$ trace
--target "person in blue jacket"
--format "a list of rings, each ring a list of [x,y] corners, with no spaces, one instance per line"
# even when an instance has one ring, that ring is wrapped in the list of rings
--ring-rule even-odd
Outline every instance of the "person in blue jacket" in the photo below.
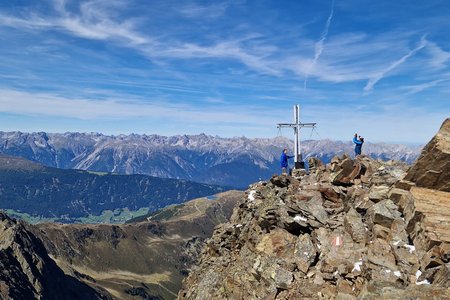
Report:
[[[362,150],[362,146],[364,142],[364,137],[363,139],[360,135],[358,140],[358,134],[356,132],[353,139],[353,143],[355,144],[355,156],[360,155],[361,155]]]
[[[280,165],[282,170],[282,174],[287,174],[288,172],[288,159],[292,158],[295,156],[291,156],[287,155],[287,149],[285,148],[282,153],[280,159]]]

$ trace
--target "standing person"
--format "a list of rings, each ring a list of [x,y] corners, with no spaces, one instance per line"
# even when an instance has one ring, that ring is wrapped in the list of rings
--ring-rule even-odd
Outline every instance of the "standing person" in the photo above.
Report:
[[[363,142],[364,144],[364,137],[363,139],[360,135],[358,140],[358,134],[356,132],[353,139],[353,143],[355,144],[355,158],[357,155],[361,155],[362,147]]]
[[[288,159],[292,158],[295,156],[291,156],[287,155],[287,150],[288,149],[284,148],[280,158],[280,163],[282,171],[282,174],[288,174]]]

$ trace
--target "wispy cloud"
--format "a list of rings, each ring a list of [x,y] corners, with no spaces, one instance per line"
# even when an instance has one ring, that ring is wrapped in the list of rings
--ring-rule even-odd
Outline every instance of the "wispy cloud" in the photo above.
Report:
[[[443,78],[427,82],[414,85],[409,85],[401,87],[401,89],[409,91],[406,94],[410,95],[418,93],[438,85],[445,82],[450,82],[450,74],[447,74],[446,78]]]
[[[194,3],[190,3],[183,6],[178,11],[184,16],[190,18],[216,18],[220,17],[224,15],[229,5],[226,1],[221,3],[216,3],[208,5],[201,5]]]
[[[202,59],[226,59],[239,62],[252,71],[277,77],[284,76],[292,72],[304,78],[304,90],[310,77],[328,82],[348,82],[360,80],[369,80],[363,90],[369,92],[388,73],[395,69],[425,46],[428,42],[423,38],[419,46],[380,71],[379,66],[385,64],[384,57],[392,57],[391,53],[400,52],[404,48],[397,46],[408,42],[408,35],[403,37],[398,31],[372,37],[361,33],[351,33],[336,35],[331,39],[327,39],[334,13],[335,1],[332,1],[330,11],[319,40],[315,42],[305,39],[303,45],[314,45],[314,56],[312,60],[308,59],[306,50],[291,56],[289,50],[270,44],[270,39],[254,32],[225,39],[218,38],[207,43],[198,43],[198,41],[177,39],[162,40],[141,31],[136,20],[118,16],[118,11],[125,7],[128,1],[114,0],[116,1],[94,0],[83,2],[79,5],[78,10],[69,10],[65,0],[54,0],[54,8],[57,14],[44,17],[35,13],[25,16],[13,17],[0,13],[0,25],[31,30],[59,30],[86,39],[109,41],[125,48],[130,48],[148,58],[153,62],[164,64],[164,60],[177,59],[187,60]],[[201,6],[194,4],[186,4],[184,13],[193,17],[198,13],[208,11],[226,11],[228,3],[224,2],[219,5]],[[443,67],[450,55],[436,44],[429,43],[430,55],[434,57],[430,63],[431,67]],[[325,41],[328,45],[326,56],[324,55]],[[392,52],[387,55],[379,56],[381,52]]]
[[[267,52],[263,55],[251,54],[244,50],[244,46],[238,41],[230,41],[220,42],[210,46],[202,46],[195,44],[189,43],[174,47],[170,46],[157,52],[147,53],[150,55],[171,58],[224,58],[233,59],[239,61],[250,68],[250,69],[273,75],[279,75],[281,71],[274,67],[273,64],[270,60],[265,59]]]
[[[435,68],[440,69],[447,67],[447,63],[450,59],[450,52],[444,50],[435,43],[428,41],[427,46],[427,50],[429,54],[431,57],[430,61],[430,65]]]
[[[306,86],[309,74],[313,68],[314,68],[318,61],[324,49],[324,43],[327,37],[328,33],[330,27],[334,12],[334,7],[335,3],[334,0],[332,0],[332,3],[330,13],[325,24],[325,26],[323,31],[319,40],[315,45],[315,51],[313,60],[309,67],[307,69],[304,81],[304,89],[306,89]]]
[[[385,65],[387,59],[393,59],[393,54],[405,49],[409,41],[409,36],[405,36],[398,32],[387,32],[382,34],[372,36],[362,33],[342,33],[328,38],[327,43],[327,50],[321,57],[321,62],[312,69],[309,68],[310,62],[305,56],[297,55],[286,58],[284,66],[302,77],[306,75],[306,70],[310,70],[308,76],[323,81],[336,83],[351,82],[363,80],[368,80],[378,70],[380,65]]]
[[[427,45],[427,40],[423,36],[418,46],[399,59],[392,63],[386,68],[382,70],[377,73],[371,78],[369,80],[364,88],[364,92],[370,92],[374,87],[376,83],[382,79],[385,75],[398,67],[402,64],[409,58],[416,54],[416,53]]]
[[[251,34],[244,37],[238,37],[224,41],[213,42],[209,45],[201,45],[193,42],[173,41],[169,43],[160,41],[156,38],[142,33],[136,28],[136,23],[132,20],[116,20],[111,14],[111,5],[119,7],[127,2],[117,0],[112,2],[101,0],[88,1],[80,4],[79,13],[75,14],[67,9],[66,0],[55,0],[55,9],[59,15],[44,18],[36,15],[30,15],[26,18],[6,16],[0,13],[0,25],[18,28],[40,30],[59,30],[67,32],[75,36],[88,39],[113,41],[123,47],[131,48],[151,59],[178,58],[182,59],[203,58],[226,58],[238,61],[253,70],[273,75],[279,75],[279,71],[270,65],[274,63],[264,58],[277,48],[270,45],[257,45],[253,48],[247,41],[258,37],[258,35]],[[192,17],[214,11],[224,12],[228,6],[224,3],[219,5],[201,6],[192,4],[183,8],[182,13]]]
[[[4,14],[0,14],[0,24],[9,27],[39,30],[60,30],[68,32],[76,36],[84,38],[100,40],[116,39],[125,43],[134,45],[151,44],[152,40],[147,36],[142,35],[135,30],[135,25],[132,20],[120,21],[113,19],[109,12],[108,7],[117,6],[124,2],[120,1],[88,1],[81,4],[79,8],[79,14],[74,14],[66,8],[66,1],[62,0],[55,0],[53,5],[58,15],[50,16],[42,16],[32,13],[24,17],[12,17]]]

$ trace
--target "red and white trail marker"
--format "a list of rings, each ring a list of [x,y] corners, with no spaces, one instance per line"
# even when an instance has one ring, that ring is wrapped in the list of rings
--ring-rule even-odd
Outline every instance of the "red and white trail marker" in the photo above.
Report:
[[[341,236],[336,236],[334,237],[333,237],[332,241],[332,245],[335,246],[342,246],[343,242],[343,240]]]

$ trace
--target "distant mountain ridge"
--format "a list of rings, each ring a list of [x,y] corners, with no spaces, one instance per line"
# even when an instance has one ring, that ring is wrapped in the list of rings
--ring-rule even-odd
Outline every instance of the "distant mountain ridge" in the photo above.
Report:
[[[194,198],[215,194],[226,190],[226,188],[176,179],[154,177],[146,175],[120,175],[108,173],[102,173],[79,170],[71,170],[48,167],[21,158],[0,154],[0,208],[46,218],[55,218],[59,221],[72,222],[82,217],[97,216],[106,210],[127,209],[135,211],[144,208],[154,211],[171,204],[178,204]]]
[[[111,136],[95,133],[44,133],[0,132],[0,153],[20,156],[43,164],[47,166],[69,169],[77,169],[125,174],[145,174],[159,177],[184,179],[211,184],[233,186],[243,188],[255,181],[268,178],[279,171],[278,157],[284,147],[293,149],[293,142],[285,137],[267,138],[248,138],[244,137],[224,138],[202,134],[198,135],[181,135],[168,137],[156,135],[141,135],[135,134]],[[402,145],[380,144],[365,143],[362,151],[373,158],[400,160],[411,164],[417,157],[421,148]],[[328,163],[334,155],[344,153],[353,153],[353,146],[351,142],[324,140],[310,140],[301,142],[305,158],[312,156],[317,157]]]

